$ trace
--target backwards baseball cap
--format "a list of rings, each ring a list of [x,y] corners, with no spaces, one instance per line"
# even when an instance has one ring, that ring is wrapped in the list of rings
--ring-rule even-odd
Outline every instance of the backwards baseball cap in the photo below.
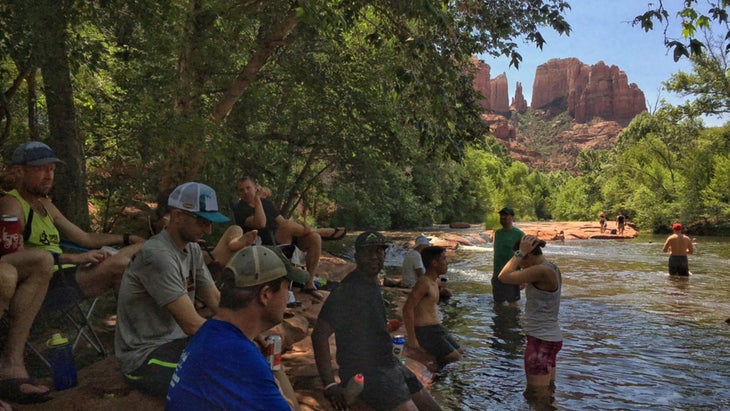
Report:
[[[229,221],[229,218],[218,212],[218,205],[215,191],[210,186],[195,182],[188,182],[177,186],[168,198],[168,206],[186,211],[205,219],[215,223],[221,223]]]
[[[294,267],[290,262],[283,254],[279,248],[275,246],[258,246],[255,245],[246,247],[234,254],[226,267],[234,273],[235,282],[235,286],[241,288],[254,286],[266,283],[282,277],[286,277],[293,282],[304,284],[309,280],[309,273],[301,269]]]
[[[430,246],[431,244],[429,240],[426,236],[422,235],[419,235],[415,240],[415,245],[417,246],[421,245]]]
[[[384,236],[378,232],[374,231],[366,231],[361,234],[356,238],[355,245],[356,250],[362,248],[370,246],[379,246],[384,248],[388,248],[389,244]]]
[[[674,231],[678,230],[682,230],[682,226],[681,223],[676,223],[672,226],[672,230]]]
[[[508,207],[504,207],[497,213],[500,214],[505,214],[513,216],[515,216],[514,210],[513,209]]]
[[[11,163],[13,165],[21,165],[40,166],[52,163],[60,163],[64,164],[64,162],[60,160],[49,146],[39,141],[31,141],[18,146],[12,154]]]

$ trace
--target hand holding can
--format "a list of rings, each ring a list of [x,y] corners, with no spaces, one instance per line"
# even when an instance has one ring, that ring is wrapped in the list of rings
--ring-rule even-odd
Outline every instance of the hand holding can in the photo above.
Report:
[[[20,226],[18,218],[16,216],[8,215],[2,215],[0,218],[0,256],[13,253],[19,249],[23,244],[23,239],[20,230]]]

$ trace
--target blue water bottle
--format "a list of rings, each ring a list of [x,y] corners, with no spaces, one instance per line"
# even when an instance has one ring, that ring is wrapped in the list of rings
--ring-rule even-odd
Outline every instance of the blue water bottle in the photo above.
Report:
[[[72,346],[67,339],[59,333],[55,333],[46,343],[47,346],[53,373],[54,387],[56,391],[59,391],[75,387],[78,383],[76,366],[72,350]]]

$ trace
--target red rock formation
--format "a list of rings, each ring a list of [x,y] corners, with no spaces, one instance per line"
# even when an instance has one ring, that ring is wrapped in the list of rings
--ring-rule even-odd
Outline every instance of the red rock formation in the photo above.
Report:
[[[489,84],[490,80],[490,66],[482,61],[473,57],[472,61],[475,67],[474,72],[474,89],[486,98],[478,100],[478,104],[486,111],[490,111],[489,98],[491,93]]]
[[[646,110],[645,96],[635,83],[629,84],[626,74],[615,66],[608,66],[601,61],[591,67],[574,58],[567,59],[552,59],[537,68],[533,88],[531,107],[547,110],[551,114],[567,111],[578,123],[585,123],[596,117],[609,121],[615,121],[625,126],[639,113]]]
[[[617,122],[609,121],[604,121],[600,122],[594,122],[587,124],[574,124],[571,130],[560,133],[552,142],[564,147],[563,150],[569,145],[576,146],[578,151],[582,151],[588,149],[610,149],[615,142],[617,136],[622,131],[622,127]]]
[[[509,114],[509,106],[508,83],[504,72],[492,80],[490,77],[490,66],[482,61],[473,57],[472,61],[474,65],[474,89],[483,95],[483,99],[478,100],[478,104],[487,112],[492,112],[500,114]]]
[[[508,82],[505,72],[490,80],[490,108],[494,113],[505,114],[509,113],[509,107]]]
[[[482,114],[481,117],[482,121],[488,125],[493,135],[500,140],[509,141],[515,139],[516,133],[514,126],[508,122],[508,120],[504,116],[496,114]]]
[[[596,121],[586,124],[574,124],[571,130],[565,131],[556,136],[551,142],[556,146],[546,161],[545,169],[557,171],[558,170],[574,170],[577,158],[580,152],[590,149],[608,150],[613,146],[619,133],[622,131],[622,127],[619,123],[612,121]]]
[[[510,109],[516,111],[520,113],[524,113],[528,108],[526,100],[523,95],[522,90],[522,86],[521,82],[516,82],[516,88],[515,95],[510,106]]]

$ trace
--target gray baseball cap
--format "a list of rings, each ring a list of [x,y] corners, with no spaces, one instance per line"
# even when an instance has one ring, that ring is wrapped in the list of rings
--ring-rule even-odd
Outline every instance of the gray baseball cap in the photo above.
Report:
[[[309,274],[307,271],[294,267],[278,248],[274,246],[257,246],[255,245],[244,248],[236,253],[231,259],[226,267],[234,273],[235,277],[235,286],[242,288],[263,284],[281,277],[286,277],[291,281],[301,284],[305,284],[309,279]]]
[[[64,164],[64,162],[60,160],[49,146],[39,141],[30,141],[19,146],[15,149],[12,155],[11,162],[12,165],[21,165],[40,166],[52,163],[59,163]]]

